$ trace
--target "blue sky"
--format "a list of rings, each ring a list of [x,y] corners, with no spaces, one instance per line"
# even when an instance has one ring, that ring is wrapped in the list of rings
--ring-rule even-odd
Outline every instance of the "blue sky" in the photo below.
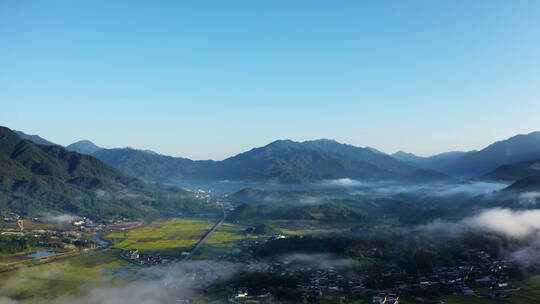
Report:
[[[104,147],[129,146],[152,149],[161,153],[198,159],[219,159],[279,139],[301,140],[327,138],[360,146],[371,146],[386,152],[394,152],[401,149],[423,155],[452,150],[478,149],[496,140],[540,129],[540,1],[219,1],[0,1],[0,124],[34,134],[64,145],[80,139],[89,139]]]

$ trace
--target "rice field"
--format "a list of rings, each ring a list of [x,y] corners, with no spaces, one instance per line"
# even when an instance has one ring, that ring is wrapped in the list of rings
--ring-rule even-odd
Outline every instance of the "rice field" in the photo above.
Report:
[[[161,221],[155,222],[145,227],[133,229],[125,232],[113,232],[106,235],[105,238],[112,240],[115,248],[130,249],[137,249],[142,253],[159,253],[165,255],[176,255],[193,247],[213,226],[215,222],[209,220],[193,219],[173,219],[166,221]]]

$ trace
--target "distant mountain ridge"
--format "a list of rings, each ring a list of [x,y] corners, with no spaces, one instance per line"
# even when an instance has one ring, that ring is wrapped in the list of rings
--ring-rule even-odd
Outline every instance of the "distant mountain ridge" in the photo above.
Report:
[[[53,146],[58,144],[56,144],[51,142],[37,135],[30,135],[23,132],[24,131],[13,130],[13,132],[17,134],[20,137],[24,139],[29,140],[37,144],[44,145],[49,145]]]
[[[438,171],[454,176],[468,178],[482,176],[501,166],[540,159],[540,132],[532,132],[527,134],[522,134],[511,137],[505,140],[498,141],[478,151],[460,152],[448,152],[429,157],[419,157],[413,154],[400,151],[392,155],[392,156],[418,168],[430,169]]]
[[[297,142],[290,140],[277,140],[265,146],[252,149],[221,161],[196,161],[185,158],[165,156],[149,150],[139,150],[131,148],[122,148],[106,149],[84,140],[68,145],[68,149],[96,157],[126,174],[150,181],[173,183],[179,180],[246,180],[269,181],[284,183],[302,183],[326,179],[347,178],[364,180],[369,179],[397,179],[415,181],[445,180],[449,178],[445,174],[461,178],[471,178],[485,175],[501,166],[540,159],[540,132],[533,132],[528,134],[520,135],[496,142],[479,151],[463,152],[459,151],[447,152],[428,157],[423,157],[401,151],[389,155],[370,147],[363,148],[339,143],[333,140],[325,139]],[[31,140],[40,141],[41,137],[33,136]],[[522,173],[515,178],[524,177]]]
[[[69,145],[65,147],[67,150],[84,154],[90,155],[96,152],[105,148],[98,146],[89,140],[80,140]],[[24,139],[29,140],[36,144],[45,145],[54,145],[61,146],[63,145],[56,144],[45,139],[37,135],[31,135],[27,134],[22,131],[13,130],[18,136]],[[128,147],[125,149],[132,149],[141,151],[147,153],[158,155],[159,153],[151,150],[145,149],[137,149]]]
[[[375,151],[371,148],[362,148],[339,143],[333,140],[322,139],[310,141],[298,142],[287,140],[277,140],[265,146],[252,149],[221,161],[195,161],[187,159],[160,155],[153,155],[139,151],[127,149],[112,149],[96,151],[93,155],[123,172],[147,180],[173,183],[183,179],[214,180],[247,180],[270,181],[285,183],[301,183],[340,178],[367,179],[405,179],[409,178],[418,179],[435,178],[442,180],[448,178],[439,173],[425,171],[418,171],[412,167],[383,153]]]
[[[450,167],[445,170],[445,173],[462,175],[471,177],[485,174],[494,169],[500,166],[525,161],[540,159],[540,132],[532,132],[530,133],[517,135],[507,139],[496,142],[479,151],[472,153],[468,153],[457,159]]]

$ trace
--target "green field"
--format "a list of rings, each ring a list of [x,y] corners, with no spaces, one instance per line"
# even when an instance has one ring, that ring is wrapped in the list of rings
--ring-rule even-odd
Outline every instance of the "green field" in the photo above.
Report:
[[[255,238],[260,236],[248,235],[244,234],[246,227],[229,223],[223,223],[221,227],[215,232],[214,232],[193,258],[196,259],[210,259],[215,258],[233,249],[241,246],[241,241],[250,238]]]
[[[0,273],[0,297],[7,297],[18,300],[25,301],[52,299],[80,294],[92,287],[107,286],[123,284],[127,281],[116,278],[111,272],[103,271],[107,269],[114,269],[120,266],[131,267],[130,264],[119,258],[119,250],[108,249],[89,254],[67,259],[60,261],[17,270],[9,272]]]
[[[183,251],[188,250],[194,246],[214,225],[215,221],[196,219],[173,219],[166,221],[159,221],[145,227],[133,229],[126,232],[112,232],[106,235],[105,238],[112,240],[115,248],[130,249],[137,249],[142,253],[159,253],[165,255],[176,255]]]

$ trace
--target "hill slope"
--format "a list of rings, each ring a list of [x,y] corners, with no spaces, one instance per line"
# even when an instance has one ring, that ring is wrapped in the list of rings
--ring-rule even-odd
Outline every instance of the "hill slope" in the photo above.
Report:
[[[493,180],[514,181],[530,176],[540,176],[540,160],[533,160],[507,165],[501,166],[490,172],[480,177],[479,179],[484,180]]]
[[[135,178],[129,177],[106,165],[94,157],[69,151],[59,146],[37,145],[30,141],[22,139],[8,128],[0,127],[0,213],[15,212],[25,215],[35,215],[45,212],[58,212],[75,214],[100,219],[118,216],[136,217],[154,214],[171,214],[181,211],[197,209],[202,205],[190,199],[190,195],[181,189],[147,184]]]
[[[515,191],[519,192],[534,191],[540,191],[540,176],[530,176],[518,180],[503,190],[506,191]]]

